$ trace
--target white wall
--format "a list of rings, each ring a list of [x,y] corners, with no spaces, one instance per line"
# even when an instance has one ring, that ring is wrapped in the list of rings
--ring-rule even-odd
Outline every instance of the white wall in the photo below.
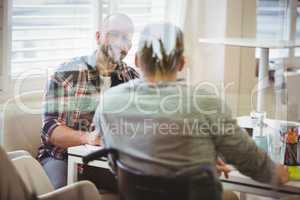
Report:
[[[238,116],[243,115],[249,114],[252,109],[251,100],[251,91],[257,82],[257,78],[255,76],[255,49],[248,48],[226,47],[225,55],[224,76],[224,84],[232,84],[226,91],[227,100],[229,104],[233,111],[233,114]],[[227,16],[226,31],[225,33],[226,37],[237,37],[256,38],[256,1],[242,0],[227,0]]]
[[[256,83],[257,79],[255,76],[255,49],[245,49],[220,45],[202,44],[198,43],[197,38],[202,37],[206,38],[241,37],[255,37],[256,33],[256,1],[242,0],[204,0],[200,1],[196,0],[190,0],[187,9],[188,11],[184,29],[186,42],[187,66],[188,70],[186,73],[190,79],[190,82],[195,84],[203,81],[207,81],[221,87],[225,87],[231,85],[226,90],[226,100],[232,110],[234,115],[248,114],[251,110],[250,97],[252,89]]]
[[[3,0],[0,0],[0,91],[1,89],[1,78],[3,66],[2,67],[3,53]],[[0,104],[0,142],[1,144],[2,134],[2,130],[3,132],[2,127],[3,127],[2,122],[2,107]],[[1,90],[0,93],[1,95]]]
[[[3,11],[4,11],[3,6],[3,0],[0,0],[0,91],[1,89],[1,77],[3,73],[2,71],[3,67],[3,48],[4,50],[3,43],[3,18],[4,20]]]
[[[204,81],[207,81],[219,84],[218,83],[222,82],[221,75],[223,71],[224,59],[224,47],[220,46],[201,44],[198,43],[198,37],[224,37],[225,21],[225,15],[226,1],[214,0],[192,0],[188,2],[186,10],[186,18],[184,26],[185,39],[187,62],[186,69],[187,67],[187,74],[189,77],[191,83],[196,83]]]
[[[5,38],[7,34],[6,33],[6,27],[7,19],[6,15],[7,12],[6,5],[8,1],[9,0],[0,0],[0,48],[1,46],[0,51],[0,108],[3,106],[1,106],[4,102],[4,96],[6,96],[6,95],[3,90],[4,90],[6,82],[5,70],[6,66],[6,55],[5,55],[7,47]]]

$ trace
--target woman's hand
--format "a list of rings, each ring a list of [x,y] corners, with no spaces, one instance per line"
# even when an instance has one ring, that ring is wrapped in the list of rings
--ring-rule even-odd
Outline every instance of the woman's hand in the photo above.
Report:
[[[226,165],[224,161],[222,159],[218,158],[216,162],[216,167],[218,175],[221,176],[223,172],[225,177],[225,178],[229,178],[229,175],[228,175],[231,170],[228,165]]]
[[[284,184],[288,182],[289,180],[289,176],[288,167],[280,164],[278,164],[277,166],[276,164],[275,173],[275,174],[277,178],[277,182],[280,184]]]

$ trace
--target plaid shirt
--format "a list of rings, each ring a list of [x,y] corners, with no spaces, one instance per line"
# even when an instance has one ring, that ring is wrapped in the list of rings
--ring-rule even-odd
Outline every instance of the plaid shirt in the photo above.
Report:
[[[52,144],[49,139],[55,128],[61,125],[64,125],[75,130],[87,131],[88,132],[93,131],[94,127],[92,124],[94,114],[98,104],[101,91],[104,85],[104,79],[99,76],[99,73],[96,67],[96,54],[95,52],[90,56],[77,57],[59,66],[48,82],[44,99],[43,124],[41,132],[41,140],[42,144],[39,149],[37,157],[40,160],[46,157],[52,157],[63,160],[67,159],[67,154],[66,149],[60,148]],[[123,62],[111,76],[111,87],[139,77],[137,72],[132,68],[129,67]]]

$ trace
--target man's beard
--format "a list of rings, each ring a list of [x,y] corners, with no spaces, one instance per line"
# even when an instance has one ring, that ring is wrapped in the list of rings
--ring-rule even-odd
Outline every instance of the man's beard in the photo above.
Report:
[[[101,49],[102,53],[107,59],[109,63],[114,64],[121,65],[122,60],[126,57],[127,53],[126,51],[122,50],[120,50],[120,48],[112,46],[113,45],[101,45]]]

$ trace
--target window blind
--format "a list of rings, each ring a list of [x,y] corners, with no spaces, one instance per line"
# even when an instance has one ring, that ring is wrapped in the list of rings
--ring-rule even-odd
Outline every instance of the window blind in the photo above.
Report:
[[[288,0],[258,0],[257,3],[257,38],[266,39],[281,40],[285,38],[285,29],[287,21],[287,12]],[[271,49],[270,54],[270,58],[281,58],[288,57],[288,49]],[[298,13],[297,19],[297,27],[296,38],[299,39],[300,37],[300,24],[299,15]],[[297,49],[295,53],[297,57],[299,54],[299,50]],[[299,2],[297,8],[299,13]],[[259,53],[257,50],[257,57],[259,57]]]
[[[168,12],[166,7],[168,2],[172,3],[176,3],[176,1],[160,0],[111,0],[110,3],[110,7],[112,11],[123,13],[127,14],[133,21],[135,25],[135,33],[133,39],[133,45],[128,55],[125,59],[126,62],[132,66],[134,66],[134,54],[136,51],[140,34],[139,34],[142,30],[145,25],[150,23],[157,22],[161,22],[166,20]]]
[[[32,70],[33,73],[45,72],[62,62],[76,55],[82,55],[92,50],[93,46],[93,36],[94,32],[93,17],[93,4],[92,0],[13,0],[12,11],[12,38],[11,61],[11,75],[16,76],[25,71]]]

